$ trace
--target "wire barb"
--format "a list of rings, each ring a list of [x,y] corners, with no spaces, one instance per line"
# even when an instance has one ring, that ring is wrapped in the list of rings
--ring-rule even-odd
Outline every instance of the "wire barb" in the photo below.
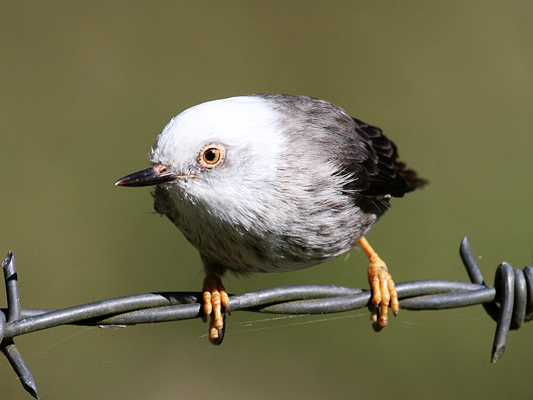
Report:
[[[122,297],[94,302],[59,310],[21,308],[14,256],[10,251],[2,264],[4,273],[8,308],[0,310],[0,349],[6,356],[20,379],[23,386],[33,397],[38,398],[36,385],[13,340],[17,336],[65,324],[100,327],[174,321],[202,317],[202,292],[172,292],[150,293]],[[463,307],[482,304],[485,310],[497,323],[491,358],[491,362],[496,362],[503,356],[509,331],[518,329],[533,318],[533,267],[527,266],[522,270],[514,269],[507,263],[502,263],[496,270],[494,286],[487,286],[466,238],[461,241],[460,255],[472,283],[437,280],[415,281],[396,284],[396,289],[401,300],[401,308],[409,310],[436,310]],[[288,314],[318,314],[344,312],[369,306],[371,295],[371,290],[334,286],[302,285],[277,287],[244,294],[230,296],[232,312],[243,310],[265,313]]]
[[[6,357],[20,380],[25,390],[36,399],[39,399],[37,388],[35,382],[31,373],[14,342],[12,337],[5,338],[6,331],[9,324],[20,319],[21,314],[20,297],[14,256],[11,250],[1,265],[4,273],[8,309],[7,310],[7,319],[4,311],[0,315],[0,349]]]
[[[509,330],[516,330],[523,326],[524,322],[529,322],[533,317],[533,266],[527,266],[522,270],[512,268],[510,264],[503,262],[498,267],[495,274],[494,283],[496,294],[491,302],[484,302],[483,306],[488,315],[497,323],[491,358],[492,363],[496,362],[504,355]],[[472,282],[484,285],[484,280],[473,255],[466,236],[461,243],[460,254]]]

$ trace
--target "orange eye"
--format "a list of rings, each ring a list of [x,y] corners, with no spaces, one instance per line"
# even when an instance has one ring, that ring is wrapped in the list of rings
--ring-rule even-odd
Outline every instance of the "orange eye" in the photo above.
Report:
[[[209,144],[202,149],[199,155],[199,162],[202,167],[211,169],[216,167],[221,164],[224,158],[225,153],[224,149],[220,146],[216,144]]]

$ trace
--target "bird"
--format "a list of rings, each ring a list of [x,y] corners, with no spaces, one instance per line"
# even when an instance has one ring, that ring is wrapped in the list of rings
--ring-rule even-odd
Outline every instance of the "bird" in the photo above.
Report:
[[[130,187],[153,186],[154,209],[167,217],[199,252],[205,272],[203,287],[203,319],[209,321],[209,341],[217,346],[222,342],[225,331],[225,313],[231,313],[229,297],[221,278],[227,271],[240,275],[259,272],[279,272],[299,270],[329,261],[359,245],[369,259],[367,276],[372,292],[369,304],[372,325],[376,331],[387,325],[389,305],[395,316],[399,310],[399,301],[394,282],[386,265],[366,239],[368,231],[390,207],[390,197],[399,197],[424,185],[426,181],[400,161],[396,145],[377,128],[352,117],[343,109],[327,101],[307,96],[279,94],[253,94],[208,101],[187,109],[171,119],[158,136],[150,154],[151,167],[119,179],[115,185]]]

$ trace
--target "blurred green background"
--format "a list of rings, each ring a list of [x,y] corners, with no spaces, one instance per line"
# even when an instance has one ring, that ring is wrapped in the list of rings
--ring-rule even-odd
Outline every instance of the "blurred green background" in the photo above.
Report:
[[[0,125],[1,167],[0,251],[15,251],[24,308],[61,308],[110,297],[154,291],[199,291],[203,275],[198,255],[170,222],[153,214],[149,189],[114,188],[115,179],[148,166],[147,156],[157,134],[171,117],[193,104],[234,95],[266,92],[314,95],[344,107],[351,115],[380,127],[398,144],[402,158],[432,184],[391,204],[393,208],[372,231],[369,240],[388,263],[396,282],[424,279],[468,280],[457,253],[462,236],[468,236],[487,281],[492,284],[495,267],[504,260],[519,268],[532,263],[533,195],[533,2],[523,1],[366,2],[362,1],[251,1],[60,2],[19,1],[0,3]],[[116,329],[60,327],[17,338],[17,343],[34,375],[43,399],[209,399],[374,399],[525,398],[531,396],[532,326],[511,334],[505,356],[496,366],[489,362],[495,324],[477,307],[437,312],[401,312],[381,334],[372,331],[367,310],[327,316],[276,317],[237,312],[229,318],[225,344],[215,349],[204,337],[208,327],[199,320]],[[366,288],[366,258],[356,250],[325,265],[298,272],[225,279],[229,292],[238,293],[287,284],[333,284]],[[0,360],[0,398],[28,399],[6,360]]]

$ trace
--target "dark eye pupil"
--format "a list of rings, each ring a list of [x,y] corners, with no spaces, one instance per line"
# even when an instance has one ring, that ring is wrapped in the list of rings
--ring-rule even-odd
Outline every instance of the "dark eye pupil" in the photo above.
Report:
[[[216,158],[216,153],[212,150],[208,150],[205,154],[205,159],[208,161],[214,161]]]

